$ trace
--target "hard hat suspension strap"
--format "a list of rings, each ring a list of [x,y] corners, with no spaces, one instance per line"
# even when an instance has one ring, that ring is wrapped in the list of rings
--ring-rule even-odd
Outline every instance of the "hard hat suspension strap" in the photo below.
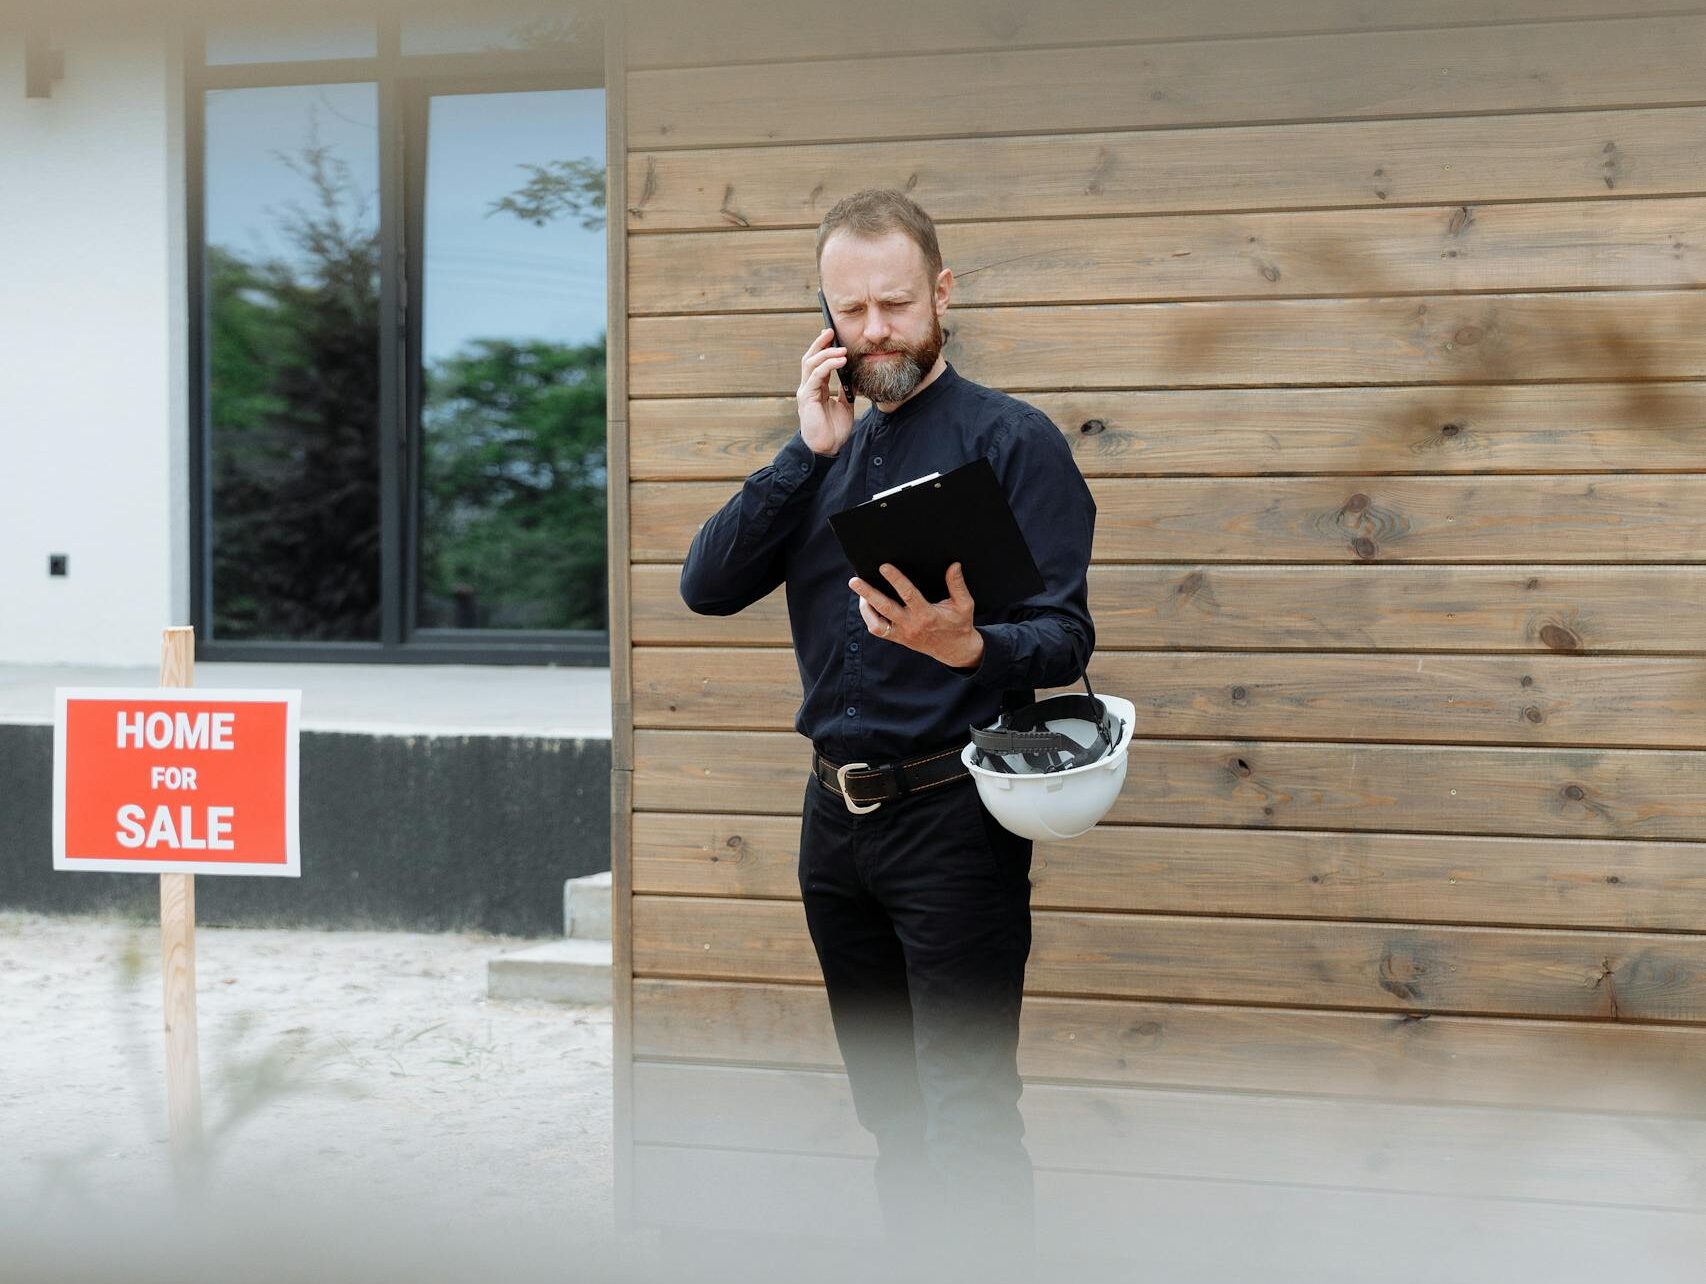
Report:
[[[1018,754],[1036,771],[1047,773],[1066,770],[1096,761],[1110,751],[1120,732],[1116,721],[1103,703],[1095,697],[1085,674],[1086,695],[1069,694],[1052,697],[1017,711],[1004,711],[994,726],[987,729],[971,728],[971,738],[976,750],[975,759],[979,765],[1001,773],[1017,774],[1002,755]],[[1096,728],[1096,736],[1087,745],[1062,732],[1045,727],[1054,720],[1081,720]]]

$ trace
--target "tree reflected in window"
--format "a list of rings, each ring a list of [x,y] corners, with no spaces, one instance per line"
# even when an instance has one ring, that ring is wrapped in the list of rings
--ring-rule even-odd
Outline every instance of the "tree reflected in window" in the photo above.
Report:
[[[422,238],[419,553],[415,621],[421,629],[602,630],[606,627],[605,450],[606,424],[603,93],[595,89],[433,95],[428,101],[426,149],[419,218]],[[598,154],[576,155],[576,144]]]
[[[381,521],[382,349],[381,277],[385,267],[378,207],[378,102],[372,83],[208,91],[205,248],[208,551],[214,641],[403,642],[416,630],[599,631],[606,630],[606,367],[602,89],[438,93],[421,99],[422,146],[407,152],[417,206],[400,212],[419,266],[409,338],[414,378],[389,431],[415,451],[397,467],[400,546],[385,547]],[[392,634],[384,638],[387,568],[412,599],[398,602]]]
[[[205,259],[208,329],[213,637],[220,640],[374,640],[380,633],[380,525],[377,448],[379,413],[379,243],[374,195],[376,156],[353,162],[321,137],[317,87],[235,91],[266,98],[209,112],[210,159],[226,160],[229,168],[210,171],[209,243]],[[217,136],[219,128],[253,128],[280,118],[306,121],[306,140],[293,151],[236,157],[233,152],[264,150]],[[361,124],[354,112],[373,107],[371,86],[338,86],[342,120]],[[253,174],[264,192],[289,194],[258,209],[218,187],[241,182]]]
[[[604,341],[580,345],[485,340],[430,367],[423,440],[425,480],[422,564],[422,625],[459,628],[602,629],[606,626],[606,354]]]

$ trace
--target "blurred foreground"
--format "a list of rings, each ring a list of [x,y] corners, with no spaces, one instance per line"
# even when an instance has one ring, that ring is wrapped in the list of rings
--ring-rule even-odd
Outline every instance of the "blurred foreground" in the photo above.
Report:
[[[1548,1280],[1696,1281],[1706,1247],[1706,1120],[1695,1101],[1647,1099],[1635,1065],[1535,1065],[1516,1075],[1545,1100],[1544,1080],[1588,1075],[1603,1091],[1567,1110],[1326,1099],[1294,1094],[1029,1086],[1024,1103],[1039,1172],[1039,1262],[969,1263],[955,1244],[932,1261],[915,1251],[898,1258],[878,1242],[868,1149],[837,1073],[757,1067],[737,1072],[687,1064],[645,1064],[635,1089],[649,1104],[637,1162],[636,1227],[619,1237],[613,1224],[611,1010],[486,1001],[485,962],[528,941],[478,936],[206,929],[199,933],[199,990],[207,1165],[199,1181],[174,1182],[166,1130],[156,928],[0,912],[0,1276],[8,1284],[354,1281],[705,1281],[976,1280],[1238,1282]]]
[[[423,1279],[460,1277],[484,1260],[480,1247],[506,1243],[543,1278],[561,1278],[562,1263],[611,1237],[611,1009],[490,1002],[484,998],[486,961],[533,942],[476,935],[202,929],[198,932],[198,992],[207,1166],[201,1180],[175,1190],[166,1120],[157,927],[86,918],[55,918],[0,912],[0,1276],[8,1280],[369,1279],[404,1271]]]

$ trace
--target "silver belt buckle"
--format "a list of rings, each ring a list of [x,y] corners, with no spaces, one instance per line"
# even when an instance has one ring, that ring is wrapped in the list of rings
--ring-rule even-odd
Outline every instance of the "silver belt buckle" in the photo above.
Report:
[[[866,768],[870,765],[865,762],[844,764],[836,769],[837,783],[847,809],[854,814],[867,814],[876,810],[882,805],[880,801],[868,805],[854,803],[848,791],[846,776],[849,771]]]

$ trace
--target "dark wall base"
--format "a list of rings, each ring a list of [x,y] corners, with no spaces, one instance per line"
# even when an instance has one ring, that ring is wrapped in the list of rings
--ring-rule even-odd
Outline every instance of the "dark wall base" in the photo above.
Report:
[[[387,736],[304,732],[301,741],[301,879],[204,876],[196,880],[197,918],[202,924],[484,931],[534,936],[561,935],[563,880],[610,868],[609,741],[501,737]],[[115,912],[147,919],[158,917],[158,880],[148,875],[53,872],[51,850],[52,728],[4,724],[0,729],[0,907],[58,913]]]

